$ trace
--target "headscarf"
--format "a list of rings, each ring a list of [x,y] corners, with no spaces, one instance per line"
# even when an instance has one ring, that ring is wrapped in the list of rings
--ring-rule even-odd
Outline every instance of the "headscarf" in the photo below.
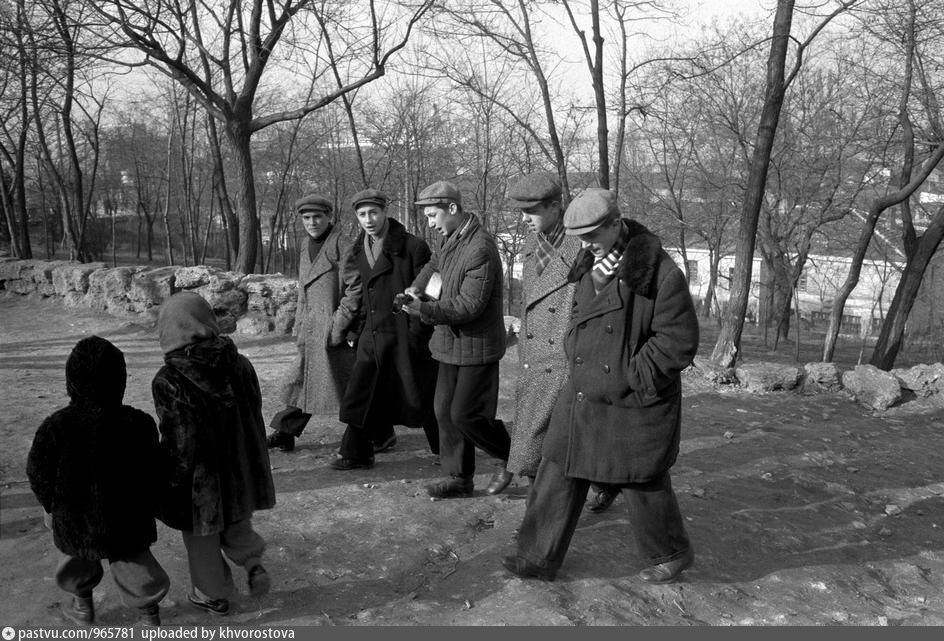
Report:
[[[115,345],[96,335],[79,340],[66,361],[66,383],[68,395],[74,404],[88,407],[103,408],[121,405],[126,386],[126,365],[123,353]]]
[[[219,336],[220,332],[215,316],[207,301],[194,292],[181,292],[171,296],[161,306],[157,322],[161,350],[165,354],[194,343]]]

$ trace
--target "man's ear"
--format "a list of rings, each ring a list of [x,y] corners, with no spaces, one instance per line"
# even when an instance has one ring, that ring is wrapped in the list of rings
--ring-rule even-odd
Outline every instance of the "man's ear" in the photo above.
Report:
[[[449,204],[449,208],[448,210],[450,215],[454,216],[457,215],[458,211],[458,207],[456,203],[454,202],[450,202]]]

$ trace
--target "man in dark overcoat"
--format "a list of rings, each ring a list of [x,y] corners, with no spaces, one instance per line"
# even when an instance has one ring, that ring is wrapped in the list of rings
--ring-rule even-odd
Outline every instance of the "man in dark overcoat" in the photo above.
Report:
[[[590,187],[573,200],[564,214],[566,234],[579,236],[583,245],[570,277],[578,285],[565,344],[571,375],[554,409],[542,453],[542,459],[518,537],[517,555],[503,558],[504,567],[521,577],[553,580],[564,559],[591,482],[619,484],[629,511],[629,520],[639,552],[648,563],[638,576],[649,583],[672,582],[693,563],[694,555],[668,474],[678,455],[681,417],[681,371],[690,364],[698,347],[698,323],[686,279],[655,235],[635,221],[621,218],[614,192]]]
[[[463,210],[459,189],[448,181],[439,181],[422,190],[416,201],[431,228],[435,229],[444,237],[437,251],[404,293],[413,298],[401,308],[415,318],[435,327],[430,346],[433,356],[439,363],[434,403],[436,417],[439,424],[442,468],[451,478],[427,486],[428,495],[436,499],[470,497],[473,490],[476,446],[501,461],[486,490],[489,494],[497,494],[506,488],[512,477],[505,469],[510,442],[504,423],[496,418],[499,384],[499,362],[505,351],[505,333],[502,304],[502,268],[496,243],[474,214]],[[441,280],[441,288],[428,287],[435,280]]]
[[[297,305],[294,329],[298,350],[298,354],[283,382],[281,394],[285,408],[276,414],[271,421],[272,433],[268,438],[268,445],[287,452],[294,449],[295,441],[313,414],[334,414],[338,412],[354,362],[355,321],[361,297],[361,285],[358,272],[348,266],[344,259],[351,247],[351,243],[334,224],[332,201],[319,194],[310,194],[295,201],[295,208],[308,235],[300,250]]]
[[[394,424],[424,427],[431,452],[439,454],[438,427],[433,409],[437,365],[428,348],[432,327],[400,311],[395,305],[394,298],[410,285],[430,258],[431,252],[425,241],[407,232],[403,225],[386,215],[387,195],[375,189],[366,189],[355,194],[351,203],[362,231],[355,241],[347,258],[351,267],[359,272],[362,292],[358,324],[360,330],[354,367],[341,404],[340,421],[347,423],[338,458],[330,465],[336,470],[346,470],[372,467],[375,453],[388,449],[396,443]]]

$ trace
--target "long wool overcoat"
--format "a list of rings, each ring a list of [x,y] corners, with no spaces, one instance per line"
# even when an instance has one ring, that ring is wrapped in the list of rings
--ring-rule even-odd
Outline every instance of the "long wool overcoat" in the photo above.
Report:
[[[358,322],[360,329],[356,360],[340,412],[340,421],[363,426],[368,422],[368,410],[383,413],[379,420],[394,425],[421,426],[431,418],[423,413],[431,413],[438,366],[431,356],[428,344],[433,328],[404,313],[394,313],[394,297],[410,285],[430,258],[431,253],[426,241],[408,233],[402,224],[395,220],[388,219],[389,226],[381,253],[374,266],[370,266],[364,251],[364,233],[359,234],[348,258],[358,271],[362,285],[362,297]]]
[[[310,414],[337,414],[349,379],[355,356],[354,351],[345,341],[355,321],[361,297],[361,285],[357,271],[345,258],[351,248],[351,241],[341,235],[337,226],[329,234],[314,261],[309,258],[307,247],[303,244],[300,258],[298,300],[294,332],[296,336],[299,355],[288,374],[283,391],[284,404],[295,406]]]
[[[690,364],[697,350],[699,334],[697,318],[684,274],[662,248],[659,239],[636,221],[627,221],[630,237],[617,276],[596,295],[589,271],[593,257],[582,249],[571,278],[577,282],[573,313],[564,343],[571,375],[555,407],[542,454],[562,466],[568,477],[608,483],[646,482],[668,470],[675,462],[679,447],[681,416],[681,371]]]
[[[516,383],[514,427],[511,434],[511,447],[507,469],[515,474],[534,476],[540,463],[542,446],[554,406],[567,378],[567,360],[563,347],[563,341],[570,322],[575,284],[568,282],[568,274],[580,249],[580,241],[575,236],[566,236],[556,254],[539,276],[535,254],[536,236],[532,234],[527,240],[523,253],[521,324],[518,339],[519,375]]]
[[[203,536],[219,533],[228,525],[251,517],[254,511],[271,508],[276,500],[266,441],[266,430],[261,411],[261,394],[256,374],[249,360],[240,354],[232,341],[226,337],[216,337],[188,345],[165,354],[165,365],[158,371],[152,383],[152,391],[161,437],[160,444],[166,455],[165,486],[157,516],[170,527]]]

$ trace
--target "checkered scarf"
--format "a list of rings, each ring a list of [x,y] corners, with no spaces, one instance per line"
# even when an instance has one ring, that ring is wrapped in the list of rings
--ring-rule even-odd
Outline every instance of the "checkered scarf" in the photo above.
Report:
[[[536,272],[539,277],[543,271],[548,265],[556,254],[562,243],[565,235],[565,232],[562,220],[558,219],[556,224],[548,233],[537,232],[537,242],[534,253],[536,260]]]
[[[624,219],[621,223],[620,234],[610,251],[602,257],[594,259],[591,277],[594,283],[596,291],[598,292],[613,279],[618,269],[629,239],[628,226]]]

